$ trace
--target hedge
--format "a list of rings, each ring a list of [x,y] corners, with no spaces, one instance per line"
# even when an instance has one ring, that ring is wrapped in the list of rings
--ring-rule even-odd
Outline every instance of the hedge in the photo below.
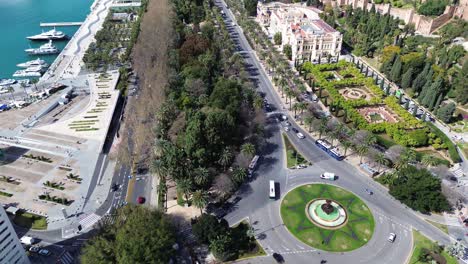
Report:
[[[456,147],[450,139],[441,131],[433,124],[429,122],[427,122],[428,127],[430,128],[432,133],[433,133],[443,141],[448,150],[449,155],[452,160],[454,163],[458,163],[462,161],[456,148]]]

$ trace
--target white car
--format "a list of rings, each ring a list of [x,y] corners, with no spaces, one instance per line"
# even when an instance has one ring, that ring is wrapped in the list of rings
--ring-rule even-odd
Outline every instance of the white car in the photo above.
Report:
[[[289,127],[284,127],[284,130],[287,132],[290,130]]]
[[[395,233],[390,233],[388,239],[388,241],[393,243],[395,241],[396,235]]]
[[[320,177],[321,179],[332,180],[332,181],[336,179],[336,175],[333,173],[328,172],[324,172],[324,173],[320,175]]]
[[[301,133],[299,132],[296,134],[298,138],[303,139],[306,137]]]
[[[284,121],[288,119],[289,118],[285,115],[281,115],[281,119]]]

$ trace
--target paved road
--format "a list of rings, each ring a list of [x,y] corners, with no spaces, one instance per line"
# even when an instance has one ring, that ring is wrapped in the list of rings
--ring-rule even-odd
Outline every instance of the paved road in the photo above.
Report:
[[[345,162],[334,160],[321,150],[316,147],[312,138],[300,139],[290,132],[288,135],[291,141],[303,155],[314,164],[310,168],[295,171],[286,169],[284,165],[284,153],[278,124],[270,123],[266,129],[268,136],[265,146],[261,152],[262,158],[251,182],[243,186],[237,195],[243,199],[236,204],[234,210],[225,217],[231,225],[247,217],[254,227],[260,242],[269,254],[273,252],[280,252],[288,263],[313,263],[325,259],[330,263],[404,263],[410,253],[412,244],[411,227],[419,230],[429,237],[443,244],[450,244],[450,238],[442,232],[418,217],[410,210],[387,194],[386,190]],[[280,199],[272,202],[268,197],[268,180],[274,180],[280,184],[281,198],[289,190],[297,186],[312,182],[320,182],[318,175],[325,171],[332,171],[341,177],[333,183],[353,192],[364,200],[373,212],[376,224],[374,235],[367,245],[357,250],[344,254],[319,251],[308,246],[291,236],[282,223],[279,211]],[[236,44],[240,47],[250,73],[258,82],[258,90],[264,92],[268,101],[281,111],[282,107],[278,96],[274,91],[271,83],[262,69],[252,50],[238,26],[232,26],[233,16],[230,10],[226,8],[223,1],[222,8],[227,15],[226,23]],[[391,244],[386,241],[389,232],[394,232],[398,235],[395,243]],[[271,257],[251,260],[245,262],[260,262],[271,263]],[[374,195],[370,196],[365,193],[365,187],[374,190]]]

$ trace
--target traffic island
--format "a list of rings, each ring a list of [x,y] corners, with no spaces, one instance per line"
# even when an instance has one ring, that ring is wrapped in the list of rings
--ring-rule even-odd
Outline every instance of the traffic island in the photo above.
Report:
[[[306,244],[317,249],[333,252],[340,252],[351,251],[361,247],[367,243],[371,238],[373,234],[375,224],[373,216],[367,205],[358,197],[352,193],[338,187],[326,184],[306,184],[298,187],[290,191],[283,199],[281,205],[281,216],[284,224],[292,235]]]

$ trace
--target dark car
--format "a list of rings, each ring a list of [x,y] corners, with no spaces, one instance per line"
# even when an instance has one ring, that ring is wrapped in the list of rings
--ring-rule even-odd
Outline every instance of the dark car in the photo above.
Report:
[[[276,262],[279,263],[284,263],[284,259],[281,255],[277,253],[273,253],[273,255],[272,255]]]
[[[369,189],[366,188],[365,190],[369,195],[373,195],[373,191]]]
[[[119,189],[119,185],[115,183],[114,183],[111,188],[112,192],[114,192],[118,190]]]
[[[234,198],[233,203],[234,204],[238,203],[242,198],[238,196]]]
[[[292,130],[295,132],[293,133],[298,133],[299,132],[298,129],[297,129],[293,127]]]

